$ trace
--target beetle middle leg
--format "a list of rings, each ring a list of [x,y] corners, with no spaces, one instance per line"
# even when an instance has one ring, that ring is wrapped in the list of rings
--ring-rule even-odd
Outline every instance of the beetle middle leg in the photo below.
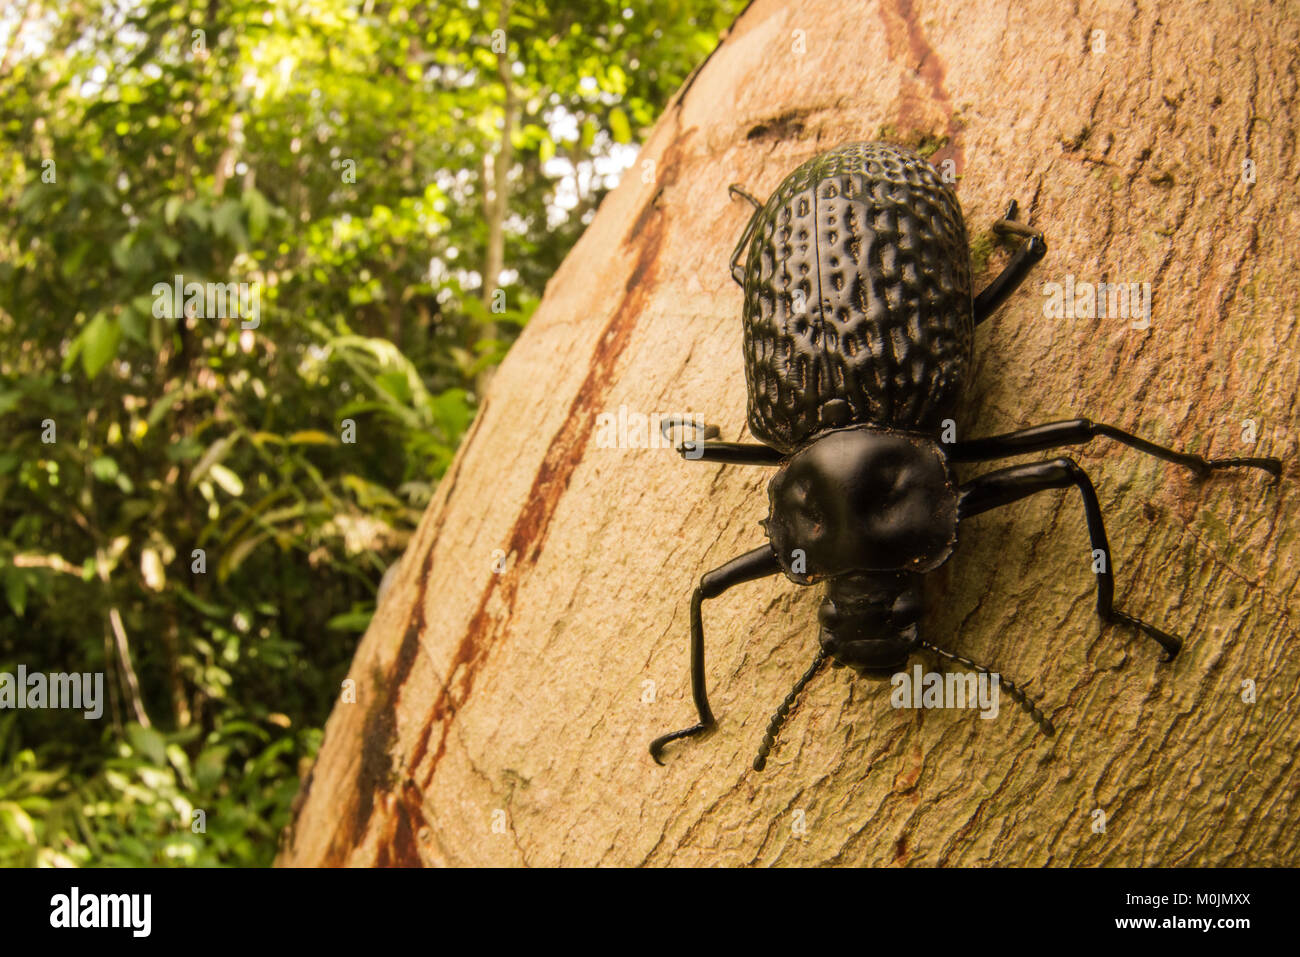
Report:
[[[1082,418],[1045,424],[994,436],[950,443],[945,450],[949,459],[956,462],[985,460],[1008,457],[1068,445],[1084,444],[1096,437],[1107,437],[1156,457],[1188,468],[1203,478],[1216,470],[1240,467],[1259,468],[1272,474],[1276,480],[1281,474],[1282,465],[1280,459],[1268,457],[1242,457],[1211,459],[1161,446],[1119,428]]]
[[[1094,559],[1093,567],[1097,580],[1097,611],[1103,622],[1128,624],[1157,641],[1166,651],[1166,661],[1171,661],[1181,649],[1182,639],[1118,609],[1114,605],[1113,563],[1100,507],[1094,487],[1084,470],[1071,458],[1063,457],[1051,461],[1010,467],[978,477],[959,486],[958,521],[963,521],[988,510],[1009,504],[1038,492],[1075,486],[1080,492],[1094,556],[1100,551],[1100,569]]]
[[[1024,280],[1034,265],[1046,255],[1047,247],[1042,232],[1016,220],[1017,204],[1014,200],[1010,203],[1005,217],[995,222],[992,228],[999,236],[1016,235],[1026,237],[1028,241],[1017,251],[1002,272],[981,292],[974,298],[974,320],[977,325],[990,317]]]
[[[699,719],[698,724],[656,738],[650,745],[650,754],[658,764],[662,764],[662,751],[667,744],[678,739],[695,736],[711,729],[716,725],[707,697],[702,618],[702,601],[719,596],[733,586],[779,573],[782,569],[770,544],[765,544],[703,575],[698,586],[693,592],[690,609],[691,631],[691,680],[693,696]]]

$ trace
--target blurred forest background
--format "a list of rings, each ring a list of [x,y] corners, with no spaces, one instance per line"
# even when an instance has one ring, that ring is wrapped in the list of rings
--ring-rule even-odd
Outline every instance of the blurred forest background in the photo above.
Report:
[[[474,414],[480,386],[528,319],[548,279],[636,152],[636,142],[740,10],[742,0],[164,0],[3,0],[0,8],[0,672],[105,672],[103,718],[56,710],[0,710],[0,865],[267,865],[386,570],[398,557]],[[154,287],[181,275],[185,283],[248,283],[261,299],[257,323],[158,309]]]

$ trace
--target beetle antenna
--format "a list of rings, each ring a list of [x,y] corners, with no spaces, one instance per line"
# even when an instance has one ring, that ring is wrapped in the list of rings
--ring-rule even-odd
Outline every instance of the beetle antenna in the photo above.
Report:
[[[772,717],[763,738],[753,765],[754,770],[760,771],[764,769],[768,755],[775,743],[776,737],[788,717],[802,691],[821,669],[829,656],[824,649],[820,649],[809,669],[801,676]]]
[[[1054,736],[1055,730],[1053,723],[1038,707],[1030,697],[1006,677],[998,674],[999,683],[1007,692],[1031,717],[1048,737]],[[988,676],[995,676],[991,670],[963,656],[947,651],[925,641],[921,641],[921,646],[945,658],[957,662]]]

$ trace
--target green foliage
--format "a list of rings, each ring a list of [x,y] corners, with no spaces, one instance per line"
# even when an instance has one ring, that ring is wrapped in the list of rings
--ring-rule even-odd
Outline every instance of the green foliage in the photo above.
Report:
[[[478,384],[527,323],[549,278],[633,153],[632,146],[741,5],[690,0],[514,0],[502,3],[344,0],[146,0],[28,1],[0,11],[0,598],[0,670],[103,672],[111,699],[98,723],[65,711],[0,711],[0,864],[267,864],[305,763],[311,759],[385,569],[399,556],[478,407]],[[498,298],[485,296],[493,163],[508,125],[512,150]],[[204,811],[205,831],[192,830],[192,811]]]
[[[121,737],[108,734],[94,764],[42,767],[33,749],[3,749],[3,740],[12,737],[17,714],[0,717],[0,866],[252,866],[266,863],[288,818],[288,810],[299,783],[293,757],[313,758],[320,744],[320,730],[275,735],[248,721],[228,720],[201,740],[198,728],[167,734],[132,723]]]

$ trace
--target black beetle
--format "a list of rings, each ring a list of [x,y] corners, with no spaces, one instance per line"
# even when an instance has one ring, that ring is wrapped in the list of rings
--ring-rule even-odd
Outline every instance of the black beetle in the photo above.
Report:
[[[708,462],[778,466],[768,486],[767,543],[703,575],[691,599],[691,681],[699,723],[655,739],[649,750],[659,764],[665,744],[715,727],[706,691],[701,605],[735,585],[781,572],[798,584],[829,583],[819,611],[821,650],[772,718],[753,766],[761,771],[779,730],[802,690],[828,660],[871,678],[889,677],[922,648],[988,675],[991,670],[921,639],[924,578],[952,555],[963,520],[1041,491],[1074,487],[1081,493],[1097,579],[1097,611],[1103,623],[1122,622],[1157,640],[1172,661],[1182,639],[1116,608],[1110,551],[1096,493],[1087,475],[1071,457],[1006,468],[958,484],[950,465],[1008,457],[1107,437],[1207,476],[1214,469],[1247,465],[1281,476],[1281,462],[1273,458],[1208,459],[1157,445],[1120,429],[1078,418],[985,438],[942,442],[970,370],[975,327],[994,313],[1047,251],[1041,232],[1016,221],[1016,202],[994,226],[995,234],[1025,239],[1004,270],[980,294],[972,296],[967,238],[958,199],[925,159],[909,150],[885,143],[850,143],[805,162],[762,204],[735,184],[729,190],[757,208],[731,257],[731,274],[744,291],[744,339],[749,431],[763,444],[719,442],[716,427],[706,427],[678,449]],[[1001,677],[1001,684],[1050,736],[1053,724],[1014,684]],[[668,420],[664,432],[685,422]]]

